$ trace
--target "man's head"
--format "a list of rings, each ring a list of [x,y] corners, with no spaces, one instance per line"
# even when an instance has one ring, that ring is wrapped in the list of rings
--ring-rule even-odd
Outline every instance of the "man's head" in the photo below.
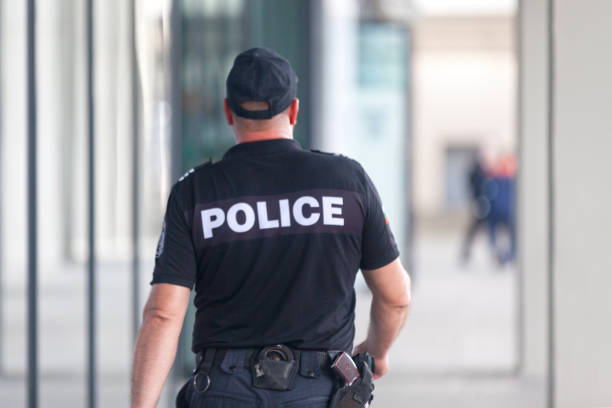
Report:
[[[224,109],[228,123],[232,126],[238,142],[250,141],[281,137],[292,137],[292,129],[296,122],[300,103],[296,97],[298,80],[296,74],[287,60],[273,51],[265,48],[252,48],[238,55],[226,80],[227,94],[224,104]]]

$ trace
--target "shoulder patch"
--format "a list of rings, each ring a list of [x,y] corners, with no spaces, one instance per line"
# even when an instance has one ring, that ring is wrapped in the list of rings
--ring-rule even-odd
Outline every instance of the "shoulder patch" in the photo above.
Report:
[[[166,228],[166,223],[165,218],[162,223],[161,233],[159,238],[155,256],[155,258],[159,258],[163,253],[164,248],[165,244]]]

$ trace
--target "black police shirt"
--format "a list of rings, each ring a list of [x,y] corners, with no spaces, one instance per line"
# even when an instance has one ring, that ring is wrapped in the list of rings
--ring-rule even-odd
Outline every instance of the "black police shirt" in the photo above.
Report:
[[[195,288],[196,313],[192,350],[197,352],[207,347],[256,347],[274,344],[283,344],[302,349],[351,351],[354,336],[355,280],[359,268],[369,270],[384,266],[397,258],[399,253],[382,208],[381,201],[373,184],[359,163],[343,156],[305,150],[293,139],[274,139],[239,144],[231,148],[219,162],[204,164],[186,173],[171,189],[158,246],[152,284],[166,283]]]

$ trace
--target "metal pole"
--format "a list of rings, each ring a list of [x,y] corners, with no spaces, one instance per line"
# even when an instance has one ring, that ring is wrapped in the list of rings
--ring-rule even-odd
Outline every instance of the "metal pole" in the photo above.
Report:
[[[132,256],[132,307],[133,339],[135,343],[138,330],[140,323],[140,295],[139,291],[140,273],[139,247],[140,237],[139,209],[140,205],[139,183],[140,175],[140,127],[139,78],[137,56],[136,29],[136,0],[131,0],[130,5],[130,30],[131,52],[132,112],[132,136],[133,140],[132,147]]]
[[[548,263],[548,346],[547,407],[552,408],[556,407],[556,338],[555,333],[556,329],[555,300],[555,226],[555,199],[556,195],[555,186],[555,159],[554,155],[555,141],[555,86],[556,76],[555,61],[556,57],[555,48],[555,0],[548,0],[547,20],[548,72],[547,107],[548,111],[547,117],[548,127],[547,131],[548,149],[547,165],[548,177],[548,243],[547,251]]]
[[[181,150],[182,130],[181,122],[182,114],[181,96],[182,92],[181,75],[182,51],[182,25],[181,0],[172,0],[170,14],[170,29],[171,33],[170,52],[170,78],[171,131],[170,152],[171,150],[170,173],[171,180],[176,180],[182,171],[182,154]],[[181,377],[181,373],[183,365],[183,349],[179,346],[172,369],[168,383],[167,407],[174,407],[175,396],[174,392]],[[181,338],[179,338],[179,344],[181,344]]]
[[[2,141],[3,137],[2,132],[2,94],[0,91],[0,377],[4,370],[4,361],[3,357],[4,353],[4,343],[3,328],[4,324],[3,315],[3,305],[4,301],[3,294],[3,235],[2,233],[3,229],[2,223],[3,215],[3,204],[2,197],[4,197],[3,192],[2,176],[3,172],[2,163]],[[2,54],[0,51],[0,78],[2,78]],[[2,21],[2,8],[0,2],[0,21]],[[2,38],[0,34],[0,43],[1,45]]]
[[[37,199],[37,176],[37,159],[36,155],[37,143],[36,81],[35,36],[35,0],[28,0],[27,7],[27,92],[28,96],[27,109],[27,116],[28,122],[27,126],[28,140],[27,154],[28,172],[28,254],[28,324],[28,393],[27,397],[28,407],[34,408],[38,407],[38,381],[37,336],[38,323],[37,308],[37,223],[36,215]]]
[[[89,246],[87,292],[88,298],[87,308],[88,312],[87,332],[88,346],[88,363],[87,404],[88,408],[96,408],[96,370],[95,341],[96,337],[95,312],[96,301],[95,294],[95,220],[95,160],[94,105],[94,80],[93,23],[93,0],[86,0],[86,31],[87,75],[87,105],[88,127],[88,223],[89,227],[88,234],[88,242]]]
[[[182,95],[183,91],[182,86],[182,55],[183,51],[182,36],[182,15],[181,6],[182,2],[179,0],[172,0],[170,15],[170,30],[171,34],[170,53],[170,89],[171,123],[170,146],[171,153],[170,168],[170,180],[177,180],[183,172],[182,153]]]

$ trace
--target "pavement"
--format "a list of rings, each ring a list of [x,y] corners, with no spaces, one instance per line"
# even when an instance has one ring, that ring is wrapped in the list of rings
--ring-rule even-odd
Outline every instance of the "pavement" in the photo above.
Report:
[[[414,278],[413,306],[408,320],[391,353],[391,372],[376,383],[375,407],[494,407],[498,408],[513,407],[535,408],[544,407],[544,385],[541,379],[525,378],[517,374],[517,316],[516,271],[511,266],[499,269],[490,261],[483,238],[477,241],[470,264],[460,266],[457,234],[441,233],[418,233],[414,255]],[[39,294],[40,316],[40,398],[42,407],[85,407],[85,285],[83,265],[60,266],[41,265]],[[130,358],[132,349],[130,299],[130,275],[128,262],[101,262],[98,274],[98,399],[100,407],[128,407]],[[23,281],[13,280],[4,284],[0,363],[0,407],[25,407],[26,326],[25,289]],[[356,315],[357,342],[364,338],[367,330],[370,296],[358,281],[358,303]],[[160,400],[159,408],[166,408],[173,395],[167,389]],[[149,273],[143,273],[142,292],[145,297],[148,288]],[[151,265],[145,265],[143,270],[151,270]]]

